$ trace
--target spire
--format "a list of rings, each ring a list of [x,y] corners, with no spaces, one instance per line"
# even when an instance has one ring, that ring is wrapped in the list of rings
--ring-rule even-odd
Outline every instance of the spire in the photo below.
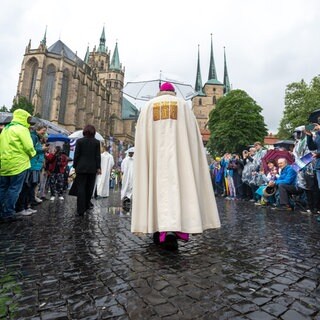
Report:
[[[117,70],[119,70],[120,72],[121,67],[120,62],[118,50],[118,43],[116,42],[115,50],[114,51],[111,62],[110,67],[110,69]]]
[[[46,46],[46,39],[47,27],[46,25],[45,32],[43,38],[40,43],[41,44],[44,46]]]
[[[231,89],[229,79],[227,68],[226,58],[225,47],[224,48],[224,78],[223,82],[224,86],[224,93],[227,94],[229,93]]]
[[[89,45],[88,43],[87,49],[84,60],[84,61],[87,65],[89,61],[89,53],[90,55],[89,49]]]
[[[214,59],[213,49],[213,45],[212,34],[211,35],[211,47],[210,62],[209,69],[208,80],[217,80],[217,76],[216,71]]]
[[[106,52],[105,43],[106,42],[105,35],[105,28],[104,26],[100,37],[100,43],[97,51],[100,53],[104,53]]]
[[[202,82],[200,66],[200,48],[199,50],[200,45],[198,45],[198,56],[197,67],[197,71],[195,87],[195,91],[199,94],[203,94],[202,87]]]

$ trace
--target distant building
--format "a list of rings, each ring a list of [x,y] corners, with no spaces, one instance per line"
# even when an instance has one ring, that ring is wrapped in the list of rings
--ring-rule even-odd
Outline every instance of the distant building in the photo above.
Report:
[[[192,108],[197,120],[200,130],[204,144],[206,144],[210,136],[210,132],[207,125],[209,118],[210,111],[215,108],[218,99],[231,90],[228,73],[226,61],[226,55],[224,49],[224,74],[223,83],[218,80],[215,66],[213,48],[212,34],[211,36],[211,45],[210,60],[208,78],[207,82],[206,82],[203,87],[202,82],[200,63],[200,51],[198,47],[197,75],[196,73],[195,92],[196,90],[197,94],[192,100]]]
[[[120,62],[117,42],[111,58],[111,51],[106,47],[105,28],[103,28],[98,48],[90,52],[88,46],[84,61],[80,58],[60,40],[47,47],[46,32],[37,49],[31,49],[31,40],[26,48],[20,72],[16,100],[21,96],[26,97],[35,107],[34,113],[71,131],[80,130],[87,124],[95,125],[97,131],[105,138],[107,144],[111,145],[116,159],[128,146],[134,145],[135,124],[138,116],[138,109],[123,96],[122,91],[124,84],[125,71]]]
[[[274,148],[274,144],[278,142],[279,140],[279,138],[278,137],[274,135],[270,132],[267,136],[264,137],[264,147],[267,149],[272,149]]]

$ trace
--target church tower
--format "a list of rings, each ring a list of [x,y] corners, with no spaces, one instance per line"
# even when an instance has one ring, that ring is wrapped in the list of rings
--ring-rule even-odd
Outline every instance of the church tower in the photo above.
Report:
[[[198,46],[198,53],[197,68],[195,90],[197,94],[192,100],[192,108],[197,120],[203,140],[204,144],[206,144],[210,136],[210,132],[207,127],[210,112],[216,106],[217,100],[230,91],[229,79],[225,60],[225,70],[224,81],[226,81],[226,84],[221,83],[218,79],[215,64],[213,46],[213,39],[211,33],[211,42],[210,61],[209,66],[208,79],[202,87],[202,83],[200,67],[200,51]]]
[[[106,144],[110,140],[125,145],[134,145],[134,125],[136,121],[138,112],[135,107],[123,98],[122,90],[124,85],[125,70],[120,63],[118,43],[116,43],[112,56],[106,45],[105,27],[103,27],[98,47],[90,51],[88,46],[83,60],[60,40],[47,47],[47,28],[37,49],[31,49],[31,40],[26,48],[19,77],[16,99],[22,96],[27,98],[35,106],[35,113],[41,118],[48,120],[61,126],[70,131],[80,130],[87,124],[93,124],[106,140]],[[123,118],[124,110],[127,116],[129,111],[133,116]]]

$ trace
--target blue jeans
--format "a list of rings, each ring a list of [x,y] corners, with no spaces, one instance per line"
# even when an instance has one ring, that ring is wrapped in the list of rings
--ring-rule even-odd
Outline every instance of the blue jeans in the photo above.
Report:
[[[12,176],[0,176],[0,216],[3,218],[12,217],[15,213],[15,206],[22,188],[27,170],[25,170],[19,174]]]

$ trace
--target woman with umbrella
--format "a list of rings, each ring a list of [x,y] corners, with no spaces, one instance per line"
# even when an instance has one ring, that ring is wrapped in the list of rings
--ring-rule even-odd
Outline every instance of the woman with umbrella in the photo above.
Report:
[[[270,160],[267,160],[267,164],[268,170],[265,172],[262,168],[262,174],[261,176],[264,182],[264,184],[259,187],[256,192],[256,193],[260,198],[261,199],[254,204],[258,205],[266,205],[269,203],[274,203],[275,201],[275,196],[274,198],[275,191],[275,187],[267,189],[267,184],[271,181],[275,181],[279,176],[278,169],[276,165],[276,161],[272,159],[268,159]]]

